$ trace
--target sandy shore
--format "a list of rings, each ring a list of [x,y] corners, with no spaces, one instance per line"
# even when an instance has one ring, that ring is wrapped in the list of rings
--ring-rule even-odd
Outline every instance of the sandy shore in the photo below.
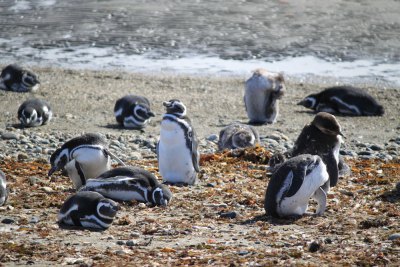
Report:
[[[400,246],[399,231],[399,191],[394,190],[400,174],[399,145],[390,142],[395,151],[390,160],[370,159],[346,159],[352,169],[352,175],[340,180],[328,195],[327,211],[320,217],[306,216],[297,221],[266,218],[263,206],[264,196],[269,177],[266,171],[266,162],[271,151],[270,147],[249,150],[238,158],[227,153],[202,155],[202,170],[198,184],[190,187],[170,187],[174,195],[169,207],[151,207],[135,202],[123,203],[111,227],[103,232],[60,228],[56,221],[58,211],[67,197],[74,193],[71,181],[57,172],[51,180],[47,177],[49,152],[63,142],[65,135],[74,136],[84,132],[101,132],[109,135],[112,142],[121,141],[124,150],[113,150],[119,157],[123,151],[129,158],[124,158],[128,164],[143,167],[159,176],[154,149],[131,142],[137,136],[142,140],[154,140],[158,137],[160,120],[163,110],[162,101],[177,97],[187,105],[188,113],[203,143],[201,152],[216,145],[204,141],[209,135],[218,134],[221,128],[234,121],[248,122],[242,100],[244,79],[223,77],[195,77],[159,74],[155,75],[120,72],[76,71],[57,69],[34,69],[40,76],[42,87],[34,95],[1,91],[0,144],[0,169],[6,173],[10,195],[6,206],[0,207],[0,265],[12,266],[16,264],[41,266],[48,265],[115,266],[127,265],[139,266],[233,266],[346,265],[389,265],[398,266]],[[383,117],[337,117],[347,138],[344,145],[345,149],[360,148],[358,143],[383,145],[391,139],[399,138],[400,88],[385,89],[365,87],[385,107],[386,113]],[[328,85],[292,83],[288,81],[286,94],[281,102],[281,113],[276,124],[257,126],[262,138],[275,133],[286,135],[292,142],[306,123],[311,121],[314,114],[295,104],[307,94],[320,90]],[[113,113],[115,100],[128,93],[139,94],[148,97],[157,116],[143,132],[117,128]],[[46,126],[20,130],[16,116],[18,106],[26,99],[33,96],[47,99],[53,108],[55,118]],[[126,150],[134,150],[151,155],[140,160],[132,160]],[[6,132],[19,136],[11,139],[2,136]],[[21,156],[25,146],[32,151]]]
[[[33,94],[28,94],[0,91],[1,102],[0,109],[0,129],[17,124],[17,110],[20,104],[29,97],[37,97],[45,99],[51,104],[55,116],[49,125],[30,129],[27,131],[47,132],[55,130],[73,134],[84,132],[97,132],[127,135],[141,135],[153,137],[158,136],[161,116],[164,112],[162,101],[174,98],[182,100],[188,108],[188,115],[191,119],[200,139],[219,132],[226,125],[234,121],[247,122],[247,118],[242,100],[244,91],[244,79],[225,77],[195,77],[175,75],[166,75],[138,74],[122,72],[80,71],[47,68],[45,69],[34,69],[39,75],[42,82],[40,90]],[[385,89],[371,87],[364,88],[384,106],[386,112],[383,117],[337,117],[347,138],[345,146],[358,141],[378,144],[382,144],[395,137],[399,137],[400,129],[400,107],[399,103],[400,93],[400,88],[393,88]],[[334,86],[327,84],[300,84],[287,81],[287,93],[280,102],[280,114],[276,124],[258,126],[261,137],[277,132],[282,133],[293,140],[297,137],[303,126],[311,121],[315,114],[295,103],[310,93],[319,91],[328,86]],[[115,101],[128,93],[146,96],[150,101],[156,116],[144,132],[121,129],[117,127],[113,112]]]

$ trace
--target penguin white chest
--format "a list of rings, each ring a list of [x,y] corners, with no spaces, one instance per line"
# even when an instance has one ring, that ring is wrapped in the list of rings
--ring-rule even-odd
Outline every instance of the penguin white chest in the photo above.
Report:
[[[159,145],[158,149],[159,167],[160,174],[162,175],[164,181],[175,183],[186,183],[191,184],[196,174],[193,166],[191,150],[187,147],[186,142],[185,132],[177,122],[167,120],[163,120],[161,124],[161,129]]]

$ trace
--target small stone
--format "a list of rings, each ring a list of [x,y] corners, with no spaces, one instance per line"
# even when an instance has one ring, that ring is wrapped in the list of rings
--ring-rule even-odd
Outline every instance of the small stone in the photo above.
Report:
[[[29,158],[28,154],[24,153],[20,153],[17,155],[18,161],[20,161],[25,160]]]
[[[144,203],[139,203],[138,206],[140,209],[145,209],[146,208],[146,204]]]
[[[276,141],[280,141],[281,140],[281,136],[277,134],[270,134],[272,135],[267,135],[266,138],[268,139],[272,139]]]
[[[370,148],[371,149],[375,151],[379,151],[383,149],[381,146],[377,145],[371,145]]]
[[[238,214],[236,213],[238,212],[232,211],[230,212],[222,212],[219,214],[221,218],[227,218],[232,219],[236,218]]]
[[[132,237],[133,237],[137,238],[140,237],[140,233],[138,232],[133,232],[129,235]]]
[[[123,245],[126,243],[124,241],[120,240],[119,240],[115,243],[118,245]]]
[[[309,251],[313,253],[316,252],[321,249],[321,245],[318,242],[314,241],[309,245]]]
[[[132,246],[136,246],[137,244],[137,242],[132,240],[128,240],[127,242],[126,240],[126,245],[132,247]]]
[[[400,233],[396,233],[391,235],[388,237],[388,240],[395,240],[400,238]]]
[[[18,139],[18,135],[14,133],[10,132],[4,132],[1,136],[3,140],[14,140]]]
[[[205,139],[212,142],[218,141],[217,140],[219,139],[218,135],[214,134],[212,134]]]
[[[214,187],[217,185],[214,183],[208,183],[207,182],[206,187]]]
[[[142,156],[140,152],[131,152],[129,156],[131,160],[141,160],[142,158]]]
[[[38,178],[36,177],[29,177],[28,179],[31,186],[36,184],[38,182]]]
[[[15,220],[8,218],[6,218],[1,221],[3,224],[11,224],[15,223]]]
[[[50,187],[43,187],[40,189],[47,193],[49,193],[53,192],[53,189]]]
[[[30,223],[31,223],[35,224],[39,222],[39,218],[35,216],[31,218],[29,222]]]
[[[361,151],[357,153],[359,154],[357,155],[364,156],[369,156],[373,154],[369,151]]]
[[[249,251],[240,251],[239,250],[238,255],[242,256],[246,255],[250,253]]]
[[[400,194],[400,183],[399,181],[396,185],[396,189],[399,194]]]

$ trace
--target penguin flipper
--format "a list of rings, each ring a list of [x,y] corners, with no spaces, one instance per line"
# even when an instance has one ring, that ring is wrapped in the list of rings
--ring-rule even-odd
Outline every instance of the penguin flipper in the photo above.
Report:
[[[318,202],[318,205],[316,211],[316,215],[322,215],[324,212],[326,208],[326,202],[327,196],[324,190],[320,187],[314,192],[312,198]]]
[[[192,160],[193,166],[196,171],[196,172],[200,172],[199,162],[200,158],[200,155],[198,149],[198,143],[196,134],[194,130],[192,130],[191,143],[191,148]]]
[[[342,114],[347,115],[361,115],[361,113],[359,109],[354,105],[349,104],[347,103],[335,96],[334,96],[330,98],[330,102],[331,101],[337,106],[337,110]]]
[[[328,174],[329,174],[330,187],[336,186],[336,185],[338,181],[339,175],[338,162],[337,162],[335,157],[334,157],[333,153],[329,153],[327,157],[323,160],[326,165]]]
[[[105,154],[109,155],[112,159],[116,160],[120,165],[125,166],[126,166],[126,164],[114,154],[107,149],[104,150]]]

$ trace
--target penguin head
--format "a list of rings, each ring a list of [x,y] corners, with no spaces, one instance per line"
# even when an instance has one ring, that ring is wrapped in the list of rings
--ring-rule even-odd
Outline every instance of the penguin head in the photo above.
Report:
[[[162,206],[167,206],[170,201],[172,198],[172,194],[168,187],[162,184],[158,186],[152,191],[152,198],[154,204]]]
[[[315,109],[318,103],[317,102],[317,98],[315,94],[312,94],[308,96],[301,101],[297,103],[297,105],[301,105],[307,108],[311,109]]]
[[[31,107],[27,107],[22,111],[20,119],[22,125],[27,126],[33,126],[38,118],[37,110]]]
[[[309,175],[321,165],[325,166],[325,165],[322,160],[318,155],[312,155],[306,154],[305,156],[304,154],[303,165],[304,169],[305,167],[305,171],[306,175]]]
[[[280,98],[285,94],[286,90],[286,88],[284,78],[282,73],[278,73],[274,75],[273,86],[273,95],[277,98],[279,99]]]
[[[110,199],[104,198],[100,200],[99,199],[96,210],[97,210],[97,214],[98,214],[100,218],[109,219],[113,219],[119,209],[119,207],[118,203]]]
[[[35,85],[40,84],[40,82],[37,75],[36,75],[32,72],[27,70],[23,72],[22,79],[22,83],[27,87],[34,87]]]
[[[237,148],[242,148],[254,146],[255,140],[255,139],[254,135],[249,132],[245,130],[238,130],[232,137],[232,142],[234,147]]]
[[[319,112],[314,118],[314,119],[311,124],[318,128],[320,131],[328,135],[336,136],[339,135],[344,136],[341,131],[341,127],[334,115],[324,112]]]
[[[145,120],[149,119],[150,117],[154,117],[155,115],[150,109],[150,107],[144,104],[139,103],[135,103],[134,107],[133,108],[133,112],[136,117],[140,119]]]
[[[63,148],[59,148],[51,155],[50,160],[51,168],[48,173],[48,176],[51,176],[54,172],[59,170],[65,167],[65,166],[68,162],[68,150],[67,148],[61,149]]]
[[[173,100],[165,101],[163,102],[163,106],[167,107],[166,108],[166,113],[168,114],[172,114],[182,117],[186,115],[186,107],[180,100],[176,99],[171,99]]]

